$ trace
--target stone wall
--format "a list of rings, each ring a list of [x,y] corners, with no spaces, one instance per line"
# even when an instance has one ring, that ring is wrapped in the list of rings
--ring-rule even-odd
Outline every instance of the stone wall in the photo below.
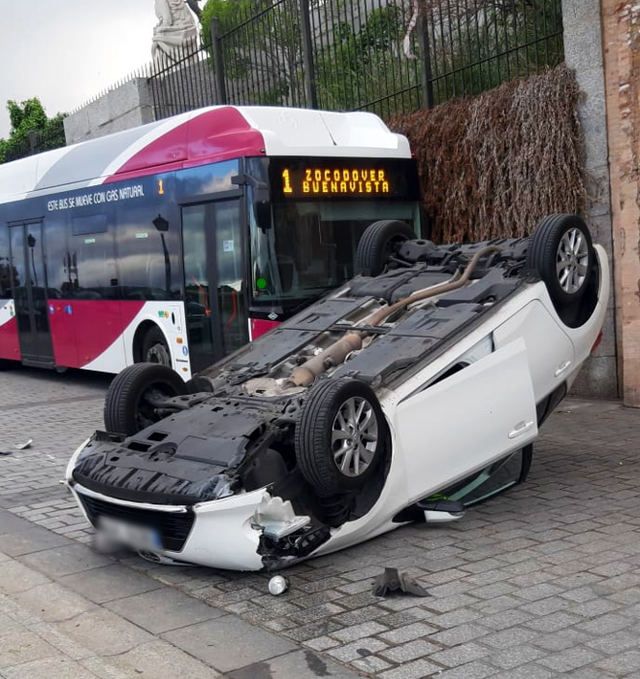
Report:
[[[639,1],[602,0],[602,16],[604,36],[608,134],[610,153],[611,189],[613,220],[613,241],[618,347],[623,399],[626,405],[640,407],[640,5]]]
[[[153,103],[146,78],[135,78],[106,93],[96,100],[86,105],[78,111],[69,115],[64,121],[65,135],[68,145],[138,126],[154,120]]]
[[[568,66],[575,70],[579,86],[585,96],[578,111],[585,137],[585,168],[587,176],[587,197],[586,218],[595,241],[605,246],[613,265],[612,224],[609,178],[605,91],[600,0],[563,0],[563,13],[565,60]],[[604,329],[603,341],[595,353],[584,366],[574,386],[574,393],[589,397],[616,398],[618,394],[617,350],[615,316],[615,303],[612,296]]]

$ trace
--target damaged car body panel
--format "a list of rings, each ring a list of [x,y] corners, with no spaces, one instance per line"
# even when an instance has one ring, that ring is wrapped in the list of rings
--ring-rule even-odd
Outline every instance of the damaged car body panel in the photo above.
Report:
[[[134,432],[117,433],[117,422],[95,435],[74,454],[67,469],[67,482],[89,520],[99,528],[105,518],[151,529],[154,533],[139,551],[149,558],[240,570],[279,569],[313,555],[329,553],[373,537],[409,521],[438,516],[438,498],[447,506],[468,506],[524,480],[531,460],[531,445],[543,420],[563,398],[601,331],[609,293],[608,263],[603,248],[590,245],[588,261],[579,237],[589,238],[577,217],[547,218],[534,237],[439,247],[428,241],[396,238],[378,275],[359,276],[269,333],[198,375],[198,385],[208,390],[152,401],[155,422]],[[554,263],[540,258],[542,237],[556,249]],[[369,228],[386,236],[394,230],[380,221]],[[125,370],[107,398],[124,389]],[[365,234],[365,257],[375,250]]]

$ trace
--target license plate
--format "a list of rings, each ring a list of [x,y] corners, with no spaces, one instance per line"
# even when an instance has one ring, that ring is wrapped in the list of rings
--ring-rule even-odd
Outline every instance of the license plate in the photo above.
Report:
[[[162,545],[158,531],[149,527],[133,524],[106,516],[101,516],[98,523],[98,530],[111,541],[136,550],[150,550],[161,549]]]

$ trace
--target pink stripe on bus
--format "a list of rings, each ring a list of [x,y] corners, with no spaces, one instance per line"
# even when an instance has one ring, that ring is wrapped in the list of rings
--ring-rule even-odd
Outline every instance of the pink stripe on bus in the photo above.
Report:
[[[15,316],[0,326],[0,359],[21,360],[21,353],[19,343],[17,321]]]
[[[266,319],[258,319],[252,318],[250,321],[250,338],[252,342],[262,335],[279,326],[281,321],[273,321]]]
[[[178,126],[152,142],[125,162],[115,173],[104,181],[105,184],[148,175],[158,171],[167,171],[243,157],[258,156],[265,154],[265,143],[262,134],[250,126],[240,112],[230,106],[205,112]]]
[[[94,360],[103,353],[117,340],[144,306],[144,301],[82,300],[49,300],[49,320],[54,351],[55,363],[59,366],[80,368]],[[124,343],[122,344],[122,353],[124,361]],[[120,366],[116,366],[114,371],[120,370]]]

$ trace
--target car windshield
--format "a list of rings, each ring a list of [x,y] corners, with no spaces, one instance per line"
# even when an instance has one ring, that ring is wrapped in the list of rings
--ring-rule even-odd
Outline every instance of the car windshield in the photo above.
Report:
[[[353,261],[357,244],[363,232],[372,222],[382,219],[396,219],[404,221],[417,228],[418,220],[418,204],[414,201],[304,202],[273,205],[273,228],[261,230],[256,224],[252,224],[252,264],[253,294],[255,302],[286,302],[315,298],[340,285],[353,276]]]

